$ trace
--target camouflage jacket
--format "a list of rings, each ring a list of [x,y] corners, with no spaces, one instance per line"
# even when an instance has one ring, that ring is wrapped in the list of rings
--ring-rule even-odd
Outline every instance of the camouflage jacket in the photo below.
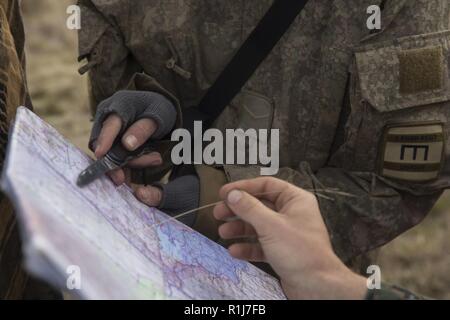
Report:
[[[0,171],[1,171],[5,155],[8,136],[9,125],[13,118],[17,107],[25,104],[27,97],[24,79],[23,70],[24,55],[23,54],[24,42],[24,37],[18,5],[18,1],[0,0]],[[27,275],[21,270],[20,247],[20,241],[15,217],[14,217],[12,208],[8,200],[0,193],[0,299],[8,298],[14,299],[23,297],[24,292],[27,284]]]
[[[2,170],[8,138],[9,127],[16,113],[17,107],[22,105],[32,108],[31,103],[27,92],[25,75],[24,32],[20,13],[19,2],[15,0],[0,0],[0,173]],[[17,299],[58,298],[57,294],[44,284],[30,278],[22,268],[21,245],[18,225],[10,202],[0,192],[0,299]]]
[[[448,122],[450,111],[450,81],[448,72],[450,7],[447,0],[311,0],[277,46],[216,123],[216,128],[280,128],[280,152],[281,170],[277,176],[304,188],[337,189],[342,192],[327,195],[333,199],[320,198],[320,205],[337,254],[346,260],[385,244],[423,219],[444,190],[450,185],[449,174]],[[88,63],[79,70],[83,73],[89,71],[93,109],[102,100],[123,88],[159,91],[174,100],[181,110],[196,105],[271,5],[272,0],[79,0],[82,24],[79,40],[80,59],[87,58]],[[228,179],[235,180],[259,176],[260,170],[255,166],[224,166]],[[377,33],[367,29],[367,8],[374,4],[383,5],[382,28]]]
[[[377,289],[369,290],[366,296],[366,300],[429,300],[429,298],[422,296],[418,295],[400,287],[387,284],[383,283],[381,289]]]

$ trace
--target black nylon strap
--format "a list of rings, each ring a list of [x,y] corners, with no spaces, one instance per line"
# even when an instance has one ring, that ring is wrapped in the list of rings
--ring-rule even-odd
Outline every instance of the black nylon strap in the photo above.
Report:
[[[210,89],[208,91],[199,104],[198,109],[205,117],[197,120],[205,120],[204,127],[205,129],[209,128],[231,102],[244,86],[260,65],[266,58],[289,28],[308,2],[308,0],[276,0],[258,25],[241,47]]]

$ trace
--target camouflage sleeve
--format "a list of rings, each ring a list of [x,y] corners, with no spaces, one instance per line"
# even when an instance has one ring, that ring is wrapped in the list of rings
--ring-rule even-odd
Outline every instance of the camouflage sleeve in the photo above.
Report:
[[[79,0],[78,4],[81,10],[81,16],[82,26],[78,33],[79,41],[79,61],[87,59],[87,64],[80,68],[80,74],[88,73],[90,102],[90,109],[94,117],[98,104],[120,90],[152,91],[163,95],[171,101],[177,110],[177,118],[174,130],[182,127],[182,115],[181,108],[178,98],[167,89],[154,77],[137,62],[125,43],[125,36],[121,31],[115,18],[131,7],[120,1],[113,2],[110,4],[88,0]],[[146,184],[160,179],[171,168],[170,151],[173,144],[170,140],[161,140],[157,151],[162,155],[165,165],[154,169],[133,170],[133,182]]]
[[[181,126],[181,110],[179,100],[165,88],[151,75],[143,70],[142,66],[135,60],[125,43],[124,36],[114,20],[104,7],[99,8],[92,0],[79,0],[78,4],[81,10],[82,26],[78,33],[79,41],[79,61],[86,59],[88,63],[79,69],[80,75],[89,72],[90,109],[94,116],[98,104],[120,90],[129,90],[152,91],[162,94],[172,101],[176,107],[178,112],[177,128]],[[107,6],[109,10],[126,10],[128,6],[120,7],[120,2],[116,5]]]
[[[1,1],[0,4],[0,172],[2,171],[9,133],[9,127],[15,115],[16,110],[19,105],[24,105],[26,101],[26,92],[24,84],[22,59],[19,52],[23,52],[23,47],[19,46],[22,42],[23,34],[20,27],[22,22],[15,1]],[[21,248],[19,231],[12,207],[8,199],[0,192],[0,300],[5,299],[18,299],[23,297],[27,285],[28,277],[21,267]],[[20,47],[16,49],[16,44]]]
[[[393,286],[383,283],[381,289],[377,289],[369,290],[366,296],[366,300],[427,300],[428,298],[421,296],[415,294],[405,289],[395,286]]]
[[[24,33],[18,1],[14,0],[0,1],[0,172],[1,172],[8,142],[9,126],[15,115],[18,106],[23,105],[31,108],[31,104],[26,87],[25,70]],[[29,277],[22,267],[21,240],[17,221],[10,202],[0,191],[0,299],[46,299],[57,298],[58,294],[53,292],[48,286]]]

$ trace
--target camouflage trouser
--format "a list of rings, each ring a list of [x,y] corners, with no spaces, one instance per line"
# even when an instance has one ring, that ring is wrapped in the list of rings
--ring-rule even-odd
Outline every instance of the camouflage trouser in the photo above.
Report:
[[[18,2],[14,0],[0,0],[0,171],[2,170],[7,144],[9,127],[18,106],[25,105],[31,107],[27,92],[24,71],[24,59],[23,49],[24,37]],[[21,260],[21,246],[17,221],[14,215],[13,209],[8,199],[0,192],[0,299],[53,298],[57,297],[48,287],[30,278],[23,270]]]

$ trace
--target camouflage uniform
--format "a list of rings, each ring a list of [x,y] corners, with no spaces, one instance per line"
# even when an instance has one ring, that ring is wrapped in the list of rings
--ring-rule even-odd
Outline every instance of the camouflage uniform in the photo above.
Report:
[[[395,286],[388,285],[383,283],[380,290],[376,290],[378,289],[369,290],[366,297],[366,300],[426,300],[429,299],[423,296],[420,296],[402,288]]]
[[[345,261],[383,245],[422,220],[449,184],[448,120],[450,113],[450,81],[448,72],[450,7],[447,0],[315,0],[310,2],[275,48],[216,123],[218,129],[233,128],[280,129],[280,152],[281,170],[277,176],[304,188],[337,189],[355,196],[332,194],[333,201],[319,198],[322,212],[338,255]],[[268,9],[273,0],[78,0],[82,10],[82,26],[79,39],[80,59],[88,58],[88,64],[79,70],[83,73],[89,71],[93,111],[99,102],[121,89],[132,88],[162,92],[176,102],[180,110],[196,105]],[[214,197],[206,195],[217,191],[220,172],[225,172],[228,182],[260,175],[258,166],[226,166],[222,169],[200,168],[203,204]],[[366,25],[368,7],[374,4],[384,5],[380,32],[370,32]],[[202,213],[198,221],[206,221],[212,215]]]
[[[24,51],[24,34],[18,1],[14,0],[0,0],[0,173],[2,170],[8,138],[9,126],[15,115],[17,107],[23,105],[31,107],[30,99],[27,93],[24,69],[25,62]],[[45,298],[52,298],[56,296],[46,286],[29,278],[22,268],[21,263],[21,247],[18,227],[11,204],[4,195],[0,193],[0,299]]]
[[[0,19],[1,23],[0,40],[0,153],[0,168],[2,167],[5,154],[8,135],[8,128],[17,107],[25,103],[26,99],[23,72],[23,41],[24,37],[18,7],[17,1],[10,1],[2,0],[0,3]],[[17,224],[10,204],[6,198],[0,194],[0,298],[21,298],[27,282],[27,278],[20,266],[20,245]]]

